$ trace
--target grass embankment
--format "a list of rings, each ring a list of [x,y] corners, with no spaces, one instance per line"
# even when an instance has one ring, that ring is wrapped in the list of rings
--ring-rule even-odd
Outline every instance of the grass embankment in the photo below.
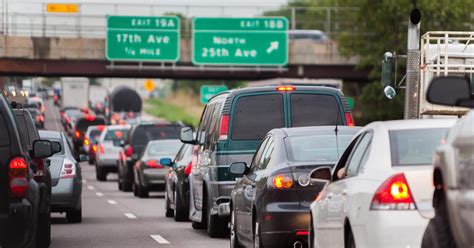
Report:
[[[189,93],[183,92],[174,93],[165,99],[151,99],[146,101],[145,108],[145,112],[151,115],[173,122],[177,121],[181,121],[188,125],[193,125],[195,128],[199,123],[200,116],[204,106],[199,103],[199,99],[195,96]]]

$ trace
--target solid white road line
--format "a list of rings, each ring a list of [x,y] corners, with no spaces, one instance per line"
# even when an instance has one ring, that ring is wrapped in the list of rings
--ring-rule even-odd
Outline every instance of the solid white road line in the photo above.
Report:
[[[88,187],[89,190],[94,190],[94,187],[90,185]]]
[[[104,193],[99,192],[98,192],[95,194],[99,197],[105,196],[102,194]]]
[[[112,200],[107,200],[108,203],[112,205],[116,205],[118,203],[116,201]]]
[[[168,241],[165,239],[160,235],[150,235],[151,237],[152,238],[157,242],[160,244],[170,244],[169,241]]]
[[[137,218],[134,214],[130,213],[124,213],[125,216],[130,219],[137,219]]]

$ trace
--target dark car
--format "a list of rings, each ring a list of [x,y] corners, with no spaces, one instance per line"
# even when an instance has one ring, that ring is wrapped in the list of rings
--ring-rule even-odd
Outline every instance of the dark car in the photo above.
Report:
[[[118,186],[119,190],[128,191],[132,191],[132,188],[134,180],[133,167],[138,160],[143,151],[150,140],[171,139],[179,139],[180,131],[183,126],[179,124],[157,123],[142,123],[132,127],[128,133],[124,148],[120,151],[118,165]]]
[[[72,138],[73,146],[75,154],[77,158],[81,154],[85,154],[85,151],[83,146],[85,135],[89,126],[105,125],[106,123],[105,119],[101,117],[97,117],[93,115],[86,114],[86,115],[78,118],[74,124],[73,127],[72,134],[73,132]]]
[[[82,172],[79,162],[84,161],[87,159],[85,155],[80,156],[80,161],[75,160],[70,143],[64,133],[53,131],[40,131],[40,135],[42,139],[46,139],[60,144],[62,148],[60,152],[50,157],[51,163],[50,167],[52,176],[52,187],[51,210],[53,212],[65,212],[67,221],[70,223],[78,223],[82,221],[82,203],[81,199],[82,189]]]
[[[40,239],[36,239],[40,233],[37,234],[40,203],[40,191],[38,183],[34,179],[34,166],[30,158],[42,159],[52,155],[52,144],[48,141],[38,140],[34,141],[30,152],[20,137],[20,132],[15,116],[3,95],[0,98],[0,247],[45,247],[49,246],[49,237],[43,234]]]
[[[73,134],[73,128],[78,118],[83,117],[86,115],[78,109],[69,109],[71,110],[66,110],[64,113],[64,117],[62,122],[64,130],[65,130],[67,135],[72,136]]]
[[[37,128],[44,129],[45,125],[45,118],[44,114],[41,113],[38,109],[34,108],[27,108],[28,112],[30,112],[31,115]]]
[[[80,112],[79,108],[71,106],[67,106],[69,107],[64,107],[59,110],[60,111],[60,115],[61,123],[63,126],[64,129],[66,126],[66,121],[67,115],[66,117],[66,112],[71,110],[72,111],[76,111]]]
[[[307,127],[275,129],[269,132],[255,154],[249,167],[245,162],[234,162],[229,169],[230,174],[243,177],[237,181],[231,195],[230,207],[231,247],[251,246],[258,247],[302,247],[307,246],[308,228],[310,221],[309,206],[324,186],[323,184],[312,184],[310,178],[311,174],[316,168],[326,166],[332,168],[360,128],[346,127],[326,126],[322,127]]]
[[[193,137],[192,130],[184,128],[181,134],[181,140],[186,143],[196,144],[199,158],[190,177],[190,218],[193,222],[193,228],[206,228],[210,237],[226,236],[228,232],[228,218],[217,216],[219,204],[230,202],[230,195],[235,183],[235,176],[228,173],[228,168],[232,162],[245,162],[249,164],[256,150],[268,131],[275,128],[291,127],[335,125],[354,125],[351,110],[346,100],[340,91],[333,88],[318,86],[269,86],[246,88],[228,91],[219,94],[210,99],[204,110],[197,132],[197,139]]]
[[[90,165],[94,165],[95,164],[96,154],[98,150],[98,147],[96,143],[106,126],[102,125],[98,125],[100,126],[89,126],[87,130],[85,135],[83,148],[85,152],[88,156],[88,161]]]
[[[34,158],[32,162],[35,180],[38,184],[40,195],[40,205],[39,210],[37,238],[44,239],[44,243],[49,245],[51,234],[50,214],[51,186],[51,174],[48,160],[44,158]],[[14,109],[15,117],[16,117],[20,133],[20,137],[28,150],[32,150],[35,141],[41,139],[32,117],[29,111],[25,109]]]
[[[166,177],[165,194],[165,201],[166,217],[174,217],[176,221],[184,221],[188,220],[189,212],[189,175],[191,172],[193,164],[193,156],[194,146],[189,144],[183,144],[174,159],[166,158],[161,159],[160,163],[165,166],[171,167]]]

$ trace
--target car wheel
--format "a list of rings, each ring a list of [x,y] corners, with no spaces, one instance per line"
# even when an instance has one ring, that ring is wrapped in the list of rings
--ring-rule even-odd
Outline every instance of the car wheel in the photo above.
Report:
[[[149,193],[148,189],[142,186],[141,183],[138,183],[138,197],[141,198],[147,198],[149,197]]]
[[[45,248],[50,246],[51,240],[51,223],[50,210],[45,213],[39,214],[38,219],[38,228],[36,234],[36,247],[41,248]]]
[[[254,230],[254,248],[259,248],[263,247],[261,241],[261,235],[259,222],[257,217],[255,217]]]
[[[118,181],[118,189],[119,191],[123,191],[123,185],[120,179],[116,180]]]
[[[213,203],[212,205],[212,201],[209,196],[208,198],[206,195],[207,209],[207,231],[208,235],[212,238],[218,238],[227,236],[229,232],[228,223],[226,220],[222,219],[216,214],[214,215],[210,214]]]
[[[135,184],[133,184],[132,188],[134,196],[137,197],[139,196],[138,190],[138,186]]]
[[[445,199],[444,198],[444,193],[439,192],[435,192],[435,198],[437,202],[435,206],[435,210],[436,214],[434,218],[430,220],[430,221],[425,231],[422,242],[422,248],[446,248],[453,248],[457,247],[453,236],[451,227],[448,216]]]
[[[174,216],[174,212],[173,209],[170,208],[169,198],[168,196],[168,192],[165,191],[165,216],[168,217],[172,217]]]
[[[73,209],[66,212],[66,218],[69,223],[78,223],[82,222],[82,207],[78,209]]]
[[[133,183],[131,182],[126,182],[126,181],[122,179],[122,184],[124,193],[125,192],[131,192],[133,189]]]
[[[232,209],[231,213],[230,226],[230,248],[240,248],[241,246],[238,241],[237,233],[236,232],[235,217],[235,213]]]
[[[96,164],[96,179],[99,181],[106,181],[106,174],[104,170],[98,166]]]
[[[175,205],[174,214],[175,221],[187,221],[188,219],[187,213],[185,208],[184,207],[181,198],[180,191],[177,187],[174,192],[174,201]]]
[[[354,237],[352,232],[350,228],[348,228],[350,229],[346,231],[348,232],[345,240],[345,248],[354,248],[356,247]]]
[[[314,242],[314,229],[313,224],[312,213],[310,210],[310,224],[309,229],[310,227],[309,232],[310,232],[309,236],[308,245],[309,248],[313,248],[315,247]]]
[[[206,228],[204,224],[199,222],[193,221],[192,222],[192,228],[196,230],[206,229],[204,228]]]

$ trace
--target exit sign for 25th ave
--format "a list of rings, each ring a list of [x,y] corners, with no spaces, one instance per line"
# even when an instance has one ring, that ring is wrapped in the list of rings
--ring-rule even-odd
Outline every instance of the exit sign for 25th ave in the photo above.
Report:
[[[193,18],[193,44],[192,63],[198,65],[240,65],[283,66],[287,64],[288,60],[288,39],[287,35],[288,25],[288,20],[283,17],[267,17],[263,18]]]
[[[107,21],[106,56],[107,60],[140,61],[170,61],[175,62],[179,60],[180,24],[178,17],[174,16],[148,17],[146,16],[108,16]]]

